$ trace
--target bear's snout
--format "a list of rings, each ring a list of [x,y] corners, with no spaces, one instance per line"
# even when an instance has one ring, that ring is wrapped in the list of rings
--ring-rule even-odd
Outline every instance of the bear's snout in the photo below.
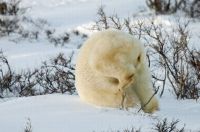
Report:
[[[125,76],[125,80],[127,81],[131,81],[134,77],[134,74],[130,74],[130,75]]]
[[[131,86],[131,84],[133,84],[135,79],[134,78],[135,74],[129,74],[124,77],[120,79],[119,89],[121,89],[123,91]]]

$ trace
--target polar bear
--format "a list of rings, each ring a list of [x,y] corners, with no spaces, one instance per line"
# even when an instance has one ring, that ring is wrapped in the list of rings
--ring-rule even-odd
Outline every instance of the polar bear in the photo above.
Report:
[[[112,29],[107,30],[98,32],[93,35],[84,43],[79,52],[77,59],[75,74],[75,85],[78,93],[81,99],[86,102],[99,106],[112,107],[126,107],[124,108],[132,107],[139,103],[141,104],[143,111],[148,113],[152,113],[158,109],[159,105],[155,96],[150,100],[153,94],[150,72],[147,63],[146,56],[143,45],[137,40],[132,36],[128,34],[121,31]]]

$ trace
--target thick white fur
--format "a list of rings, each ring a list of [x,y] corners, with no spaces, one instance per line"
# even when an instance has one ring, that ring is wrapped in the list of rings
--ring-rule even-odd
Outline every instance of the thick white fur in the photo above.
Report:
[[[137,40],[130,35],[120,31],[116,30],[109,29],[109,30],[102,31],[94,34],[85,42],[80,50],[77,60],[75,74],[76,78],[75,82],[78,93],[81,99],[86,102],[96,105],[100,106],[113,107],[120,107],[123,105],[126,107],[132,107],[139,102],[142,106],[146,104],[149,100],[153,94],[150,72],[146,61],[146,57],[143,45]],[[146,112],[151,113],[158,109],[158,103],[157,99],[153,96],[152,100],[142,109]]]

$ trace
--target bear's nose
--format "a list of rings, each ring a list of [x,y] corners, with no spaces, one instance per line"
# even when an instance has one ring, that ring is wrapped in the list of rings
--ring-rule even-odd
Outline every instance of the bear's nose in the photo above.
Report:
[[[125,76],[125,81],[130,82],[133,80],[134,76],[134,74],[127,74],[129,75]]]
[[[121,90],[128,88],[134,81],[134,74],[129,74],[127,75],[120,80],[120,86],[119,84],[120,89],[123,89]]]
[[[132,73],[133,74],[128,74],[120,78],[122,79],[118,79],[121,81],[119,82],[123,84],[124,82],[125,84],[127,83],[131,83],[134,79],[134,74]]]

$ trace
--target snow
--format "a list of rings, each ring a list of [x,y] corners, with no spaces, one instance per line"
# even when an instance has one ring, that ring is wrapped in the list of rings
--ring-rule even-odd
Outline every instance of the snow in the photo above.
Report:
[[[34,132],[56,132],[54,131],[64,132],[68,131],[79,132],[79,131],[84,132],[116,130],[121,130],[132,127],[139,128],[143,131],[150,131],[153,123],[157,122],[158,119],[164,119],[166,116],[169,120],[178,119],[181,121],[179,125],[182,127],[186,124],[186,130],[190,129],[194,131],[200,129],[199,122],[200,107],[199,103],[191,100],[187,101],[176,101],[175,99],[163,98],[160,101],[161,106],[159,111],[152,115],[141,112],[138,113],[138,108],[129,109],[128,111],[124,110],[117,109],[111,108],[106,108],[96,107],[85,103],[81,101],[77,95],[65,95],[56,94],[52,95],[47,95],[31,97],[14,98],[4,102],[0,103],[0,128],[6,132],[16,131],[17,132],[23,131],[25,127],[28,117],[31,121],[31,124]]]
[[[20,42],[20,44],[12,42],[6,41],[0,41],[0,50],[2,50],[4,54],[8,59],[11,66],[13,68],[18,71],[22,70],[23,69],[33,69],[39,67],[42,63],[44,61],[49,60],[49,58],[53,58],[54,57],[60,53],[65,53],[66,56],[69,56],[72,52],[72,51],[76,53],[78,45],[73,44],[73,42],[71,42],[71,45],[68,45],[64,47],[59,46],[55,47],[54,44],[46,44],[48,43],[43,41],[41,42]],[[79,41],[81,40],[77,40],[76,44],[77,44],[81,43]],[[73,45],[74,47],[72,48],[69,46]]]
[[[58,26],[62,29],[73,28],[82,24],[90,22],[96,18],[96,14],[97,10],[100,6],[104,6],[107,8],[106,11],[112,14],[113,12],[117,13],[121,16],[125,16],[130,15],[133,11],[137,11],[143,9],[143,5],[142,7],[141,4],[144,5],[145,1],[141,2],[140,0],[126,0],[126,3],[122,0],[118,0],[117,2],[114,0],[108,0],[110,1],[104,0],[58,0],[60,1],[55,0],[51,0],[51,1],[47,0],[43,0],[41,1],[37,0],[30,2],[30,0],[24,0],[24,1],[21,6],[25,5],[27,7],[31,7],[29,11],[30,15],[37,18],[37,17],[47,19],[45,20],[50,21],[53,26]]]
[[[116,128],[116,126],[119,128],[123,126],[127,126],[132,123],[132,117],[128,113],[118,110],[106,109],[96,108],[88,105],[81,102],[77,96],[61,95],[47,95],[45,96],[41,96],[16,99],[1,104],[0,108],[1,115],[7,115],[4,117],[1,116],[0,123],[1,129],[9,131],[15,130],[16,131],[22,131],[24,127],[24,123],[28,117],[29,119],[30,117],[34,131],[40,132],[49,131],[55,132],[56,131],[62,132],[67,131],[80,131],[80,130],[84,132],[103,129],[101,128]],[[12,128],[9,124],[13,124]],[[18,103],[20,105],[14,105]],[[8,115],[5,113],[11,113]],[[18,111],[19,113],[14,112]]]
[[[170,120],[180,120],[180,127],[186,125],[186,129],[194,131],[200,130],[200,104],[199,100],[176,100],[172,94],[166,90],[163,97],[159,99],[160,101],[160,110],[152,115],[141,112],[138,112],[139,107],[134,108],[127,111],[111,108],[103,108],[90,105],[81,101],[78,95],[57,94],[40,96],[0,99],[0,132],[20,132],[24,130],[28,118],[30,118],[33,130],[33,132],[66,132],[70,131],[77,132],[83,132],[121,130],[132,127],[139,128],[143,131],[152,131],[152,126],[159,120],[166,118]],[[96,19],[96,14],[97,10],[101,5],[105,6],[105,11],[109,14],[117,13],[121,18],[129,16],[135,13],[140,15],[137,19],[148,19],[149,12],[145,5],[145,0],[125,0],[127,1],[121,0],[71,0],[23,0],[21,6],[30,7],[28,10],[28,15],[34,18],[42,18],[48,21],[51,27],[55,28],[60,33],[77,29],[86,34],[92,34],[92,32],[84,27],[90,27]],[[58,53],[62,52],[67,56],[74,52],[73,64],[75,64],[78,48],[83,41],[84,40],[73,36],[69,44],[62,47],[60,46],[55,47],[54,45],[45,40],[41,39],[31,42],[26,40],[16,43],[5,37],[0,39],[0,50],[2,50],[7,58],[12,68],[16,71],[38,68],[42,62],[57,55]],[[191,23],[190,29],[195,37],[191,39],[191,42],[195,48],[200,48],[200,44],[194,44],[199,41],[199,33],[200,25],[198,21]],[[157,16],[155,20],[158,23],[162,23],[168,28],[174,25],[176,20],[170,16]],[[141,11],[147,11],[147,13],[141,13]]]

